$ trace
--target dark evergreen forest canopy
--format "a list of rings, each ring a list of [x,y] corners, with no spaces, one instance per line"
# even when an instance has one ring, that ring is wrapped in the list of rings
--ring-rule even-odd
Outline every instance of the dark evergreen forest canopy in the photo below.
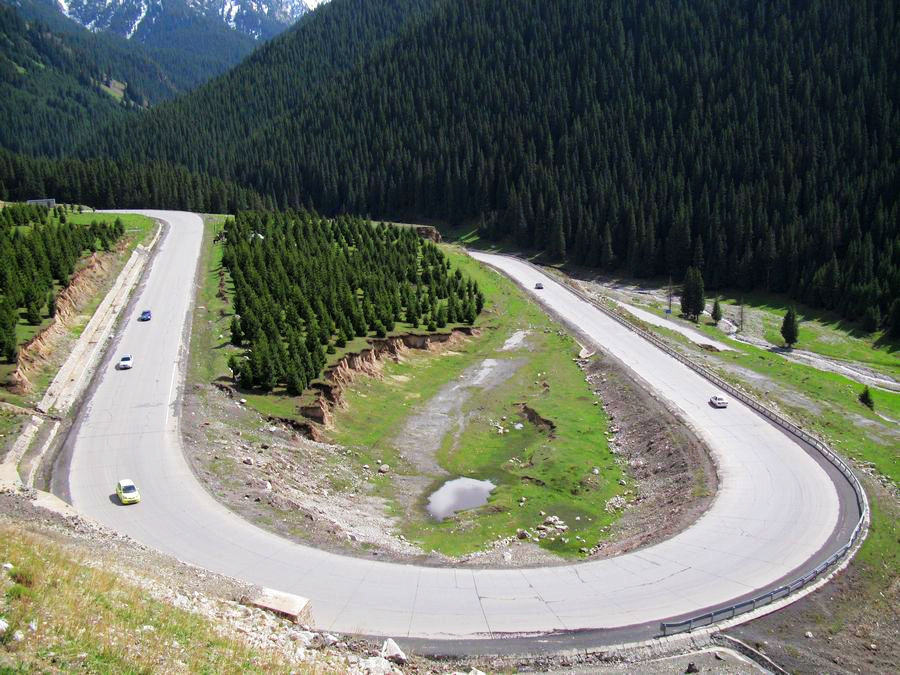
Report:
[[[162,162],[134,163],[126,161],[30,158],[0,150],[0,199],[21,201],[49,196],[65,203],[84,203],[99,208],[167,208],[212,213],[230,213],[249,208],[274,208],[274,199],[264,199],[253,191],[205,174],[199,174]]]
[[[327,214],[347,212],[484,223],[483,234],[604,270],[639,276],[670,275],[679,280],[691,264],[701,270],[707,290],[760,288],[782,292],[857,319],[867,313],[884,317],[900,290],[900,235],[898,231],[900,36],[896,4],[890,0],[771,3],[742,0],[579,0],[496,2],[485,0],[334,0],[233,71],[188,96],[132,121],[120,120],[82,144],[81,153],[140,163],[159,160],[251,188],[280,207],[310,207]]]
[[[473,323],[485,300],[476,283],[449,269],[451,265],[434,243],[421,239],[412,228],[377,226],[358,218],[342,216],[332,221],[307,212],[243,212],[225,225],[223,263],[233,279],[235,318],[232,323],[232,343],[247,347],[245,358],[232,357],[230,364],[242,386],[270,390],[281,384],[292,394],[298,394],[319,376],[326,362],[326,351],[333,352],[355,337],[385,336],[396,328],[437,330],[453,323]]]

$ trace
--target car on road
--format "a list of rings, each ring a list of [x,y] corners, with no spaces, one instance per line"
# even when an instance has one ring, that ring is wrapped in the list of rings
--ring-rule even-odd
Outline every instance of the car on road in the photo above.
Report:
[[[712,396],[709,400],[710,405],[716,408],[726,408],[728,405],[728,400],[723,396],[717,394]]]
[[[537,282],[534,287],[534,288],[538,290],[542,290],[544,287],[542,283],[541,282]]]
[[[129,479],[120,479],[116,486],[116,494],[121,504],[125,505],[137,503],[140,501],[140,494],[133,481]]]
[[[130,355],[123,355],[120,359],[116,366],[116,368],[120,370],[129,369],[133,368],[133,357]]]
[[[152,316],[151,310],[143,310],[138,319],[140,321],[149,321],[151,320]]]

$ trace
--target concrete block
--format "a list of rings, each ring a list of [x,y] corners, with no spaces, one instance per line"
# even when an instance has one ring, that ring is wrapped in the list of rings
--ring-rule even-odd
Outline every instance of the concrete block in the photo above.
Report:
[[[246,604],[269,611],[286,618],[295,623],[312,624],[311,604],[308,598],[267,588],[263,588],[256,595],[244,599]]]

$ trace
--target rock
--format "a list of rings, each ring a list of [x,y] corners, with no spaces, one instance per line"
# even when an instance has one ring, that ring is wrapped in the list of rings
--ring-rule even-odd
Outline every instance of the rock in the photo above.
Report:
[[[0,634],[4,634],[7,630],[9,626],[8,622],[3,618],[0,618]]]
[[[592,470],[592,474],[595,475],[599,475],[600,471],[598,467],[594,467]]]
[[[367,464],[365,464],[361,467],[365,470],[369,470],[370,468],[371,467]]]
[[[333,646],[339,641],[337,637],[332,634],[328,633],[323,633],[325,634],[321,634],[320,638],[326,646]]]
[[[33,620],[29,622],[28,626],[31,632],[36,632],[38,627],[38,624],[36,620]]]
[[[241,461],[246,465],[251,466],[255,463],[252,457],[246,457]]]
[[[526,539],[530,537],[529,533],[526,530],[522,529],[518,529],[516,535],[518,539],[522,540]]]
[[[390,661],[380,656],[364,659],[359,662],[359,668],[368,675],[387,675],[398,672]]]
[[[12,636],[12,640],[15,642],[19,642],[24,640],[24,633],[20,630],[16,630]]]
[[[296,642],[300,643],[302,647],[306,648],[311,646],[318,635],[309,631],[296,631],[291,634],[291,639]]]
[[[389,638],[383,643],[380,654],[384,658],[398,664],[403,664],[407,662],[407,658],[405,654],[393,639]]]
[[[812,639],[814,637],[812,632],[810,631],[806,631],[805,633],[805,637],[808,639]]]
[[[240,404],[246,404],[247,400],[245,398],[241,398],[239,401]]]
[[[715,659],[719,661],[725,661],[727,660],[725,656],[725,655],[718,651],[715,651],[714,654]]]
[[[486,675],[484,672],[476,668],[472,668],[468,673],[467,675]]]
[[[144,625],[140,628],[141,632],[155,632],[155,628],[151,625]]]
[[[13,569],[13,565],[11,563],[7,562],[3,563],[2,567],[4,571],[9,571]]]
[[[876,644],[870,644],[866,647],[871,651],[876,651],[877,649],[877,648]]]
[[[689,662],[689,663],[685,672],[688,673],[699,673],[700,671],[698,667],[696,666],[694,662]]]
[[[390,470],[390,466],[387,464],[381,464],[379,467],[378,472],[382,474],[388,473]]]
[[[520,430],[524,428],[524,425],[521,423],[516,423],[515,422],[514,427],[516,430]]]

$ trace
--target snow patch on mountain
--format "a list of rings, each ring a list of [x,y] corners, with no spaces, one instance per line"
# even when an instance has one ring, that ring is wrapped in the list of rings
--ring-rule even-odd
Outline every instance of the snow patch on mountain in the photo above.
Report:
[[[137,30],[147,13],[148,8],[148,4],[142,0],[141,5],[141,10],[139,16],[125,35],[126,39],[131,39],[134,34]]]

